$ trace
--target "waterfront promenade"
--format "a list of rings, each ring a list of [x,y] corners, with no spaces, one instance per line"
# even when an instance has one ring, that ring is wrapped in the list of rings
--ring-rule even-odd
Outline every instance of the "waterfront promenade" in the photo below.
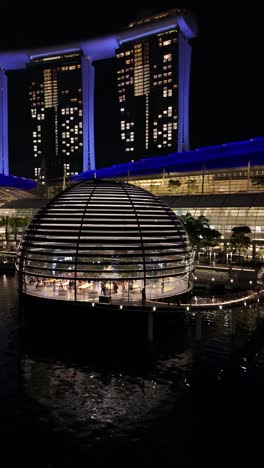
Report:
[[[139,287],[132,292],[133,301],[129,300],[129,297],[121,291],[106,297],[107,301],[97,293],[92,298],[89,294],[77,292],[77,301],[80,303],[89,303],[93,306],[112,307],[123,309],[128,308],[151,309],[155,312],[159,312],[166,309],[172,313],[180,310],[203,309],[225,308],[235,306],[247,305],[256,302],[262,302],[264,297],[264,290],[261,282],[257,277],[257,270],[252,268],[217,266],[213,266],[206,265],[202,267],[198,266],[195,271],[194,276],[194,289],[182,298],[178,296],[166,297],[166,289],[164,292],[164,298],[161,299],[160,288],[157,288],[158,293],[153,290],[151,296],[142,302],[142,297]],[[73,290],[65,289],[62,296],[60,289],[47,286],[39,289],[32,285],[27,285],[27,294],[37,297],[42,297],[71,303],[75,302],[75,295]]]

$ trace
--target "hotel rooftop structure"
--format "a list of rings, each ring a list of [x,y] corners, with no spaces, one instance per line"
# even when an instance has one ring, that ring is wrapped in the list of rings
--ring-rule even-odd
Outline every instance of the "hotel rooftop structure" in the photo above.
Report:
[[[148,38],[172,31],[177,35],[177,77],[173,78],[177,83],[173,92],[167,87],[168,77],[168,64],[162,65],[162,55],[173,55],[171,50],[167,53],[167,45],[165,39],[158,39],[158,47],[164,48],[164,54],[159,54],[162,70],[166,66],[162,79],[156,79],[156,88],[162,88],[168,99],[174,99],[177,104],[177,113],[174,117],[177,121],[173,128],[173,122],[169,123],[170,112],[173,119],[173,111],[169,109],[169,114],[162,116],[162,124],[168,120],[166,129],[166,143],[173,136],[174,140],[178,142],[178,150],[188,149],[189,139],[188,119],[189,115],[189,83],[191,50],[189,40],[195,37],[198,32],[194,18],[187,11],[180,9],[174,9],[130,24],[126,30],[102,37],[93,38],[69,44],[37,49],[4,52],[0,52],[0,173],[9,175],[8,142],[8,71],[29,68],[33,65],[38,66],[38,70],[42,70],[43,76],[35,83],[34,79],[31,84],[31,107],[32,117],[36,119],[33,137],[35,139],[33,156],[34,174],[40,176],[42,154],[41,153],[43,121],[47,118],[56,123],[54,131],[57,147],[55,156],[62,158],[61,166],[69,175],[77,171],[73,161],[71,169],[66,156],[72,157],[77,150],[82,152],[82,166],[79,172],[96,168],[94,137],[94,93],[95,75],[93,62],[98,60],[115,57],[126,49],[126,44],[135,44],[136,49],[132,74],[129,79],[129,88],[132,80],[136,91],[135,96],[142,92],[147,100],[145,86],[149,88],[150,82],[146,86],[145,74],[146,70],[144,45]],[[63,80],[65,64],[61,61],[66,59],[75,60],[76,54],[80,57],[78,63],[70,66],[79,67],[81,72],[80,85],[75,89],[82,94],[74,108],[64,109],[68,104],[64,94],[73,90],[67,90]],[[71,123],[67,124],[67,116],[71,110],[78,125],[71,134]],[[60,113],[66,129],[62,130],[64,141],[60,141],[57,137],[60,123]],[[58,148],[65,148],[65,153],[61,154]],[[153,76],[153,70],[149,68],[149,76]],[[81,126],[78,118],[83,117]],[[169,47],[174,46],[172,38]],[[127,95],[125,90],[122,96]],[[54,66],[55,62],[59,65]]]

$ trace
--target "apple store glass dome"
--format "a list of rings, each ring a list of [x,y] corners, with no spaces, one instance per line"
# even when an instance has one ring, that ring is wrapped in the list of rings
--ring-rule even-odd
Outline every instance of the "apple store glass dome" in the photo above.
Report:
[[[19,274],[19,290],[26,294],[55,300],[122,303],[122,302],[135,303],[140,300],[155,300],[185,294],[192,286],[193,254],[186,231],[174,212],[162,200],[141,188],[127,183],[94,179],[70,186],[54,198],[38,211],[29,225],[20,244],[16,264]]]

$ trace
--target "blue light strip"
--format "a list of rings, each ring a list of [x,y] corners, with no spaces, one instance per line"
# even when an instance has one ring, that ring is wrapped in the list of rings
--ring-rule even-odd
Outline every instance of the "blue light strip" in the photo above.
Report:
[[[33,53],[29,55],[31,61],[32,60],[40,58],[46,59],[50,58],[49,57],[65,55],[65,54],[76,53],[80,52],[80,48],[76,47],[72,48],[61,48],[49,51],[38,53]]]
[[[201,148],[190,151],[179,153],[173,153],[168,155],[142,159],[138,161],[115,165],[96,170],[96,178],[112,178],[132,176],[144,176],[160,174],[164,171],[167,173],[174,172],[184,172],[199,171],[205,169],[221,169],[247,166],[249,161],[251,166],[264,165],[264,137],[261,137],[239,142]],[[74,181],[94,178],[95,170],[90,171],[86,171],[76,176],[70,178]]]
[[[0,173],[0,187],[14,187],[19,188],[25,190],[30,190],[36,187],[37,186],[37,182],[33,181],[35,180],[27,179],[22,177],[7,175]]]
[[[9,171],[8,154],[8,104],[7,81],[7,77],[4,71],[0,71],[0,171],[7,175],[8,175]]]
[[[83,124],[83,171],[95,169],[95,159],[94,136],[94,87],[95,71],[93,65],[89,61],[87,57],[83,56],[81,60],[82,72],[82,90]]]

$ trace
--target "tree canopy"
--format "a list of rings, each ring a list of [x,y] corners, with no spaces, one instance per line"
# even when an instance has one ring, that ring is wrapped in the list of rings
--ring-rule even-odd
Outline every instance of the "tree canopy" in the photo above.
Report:
[[[249,236],[245,234],[250,234],[251,230],[249,226],[235,226],[237,227],[233,227],[230,241],[233,252],[237,252],[237,250],[240,256],[241,252],[242,251],[246,251],[251,243],[251,240]]]
[[[202,247],[206,247],[206,248],[210,247],[217,246],[219,242],[219,239],[221,236],[220,232],[214,229],[210,228],[209,221],[203,214],[196,218],[189,213],[186,213],[186,215],[181,216],[181,220],[183,223],[189,236],[190,241],[193,246],[199,251]]]
[[[251,177],[252,185],[258,187],[264,187],[264,175],[255,175]]]

